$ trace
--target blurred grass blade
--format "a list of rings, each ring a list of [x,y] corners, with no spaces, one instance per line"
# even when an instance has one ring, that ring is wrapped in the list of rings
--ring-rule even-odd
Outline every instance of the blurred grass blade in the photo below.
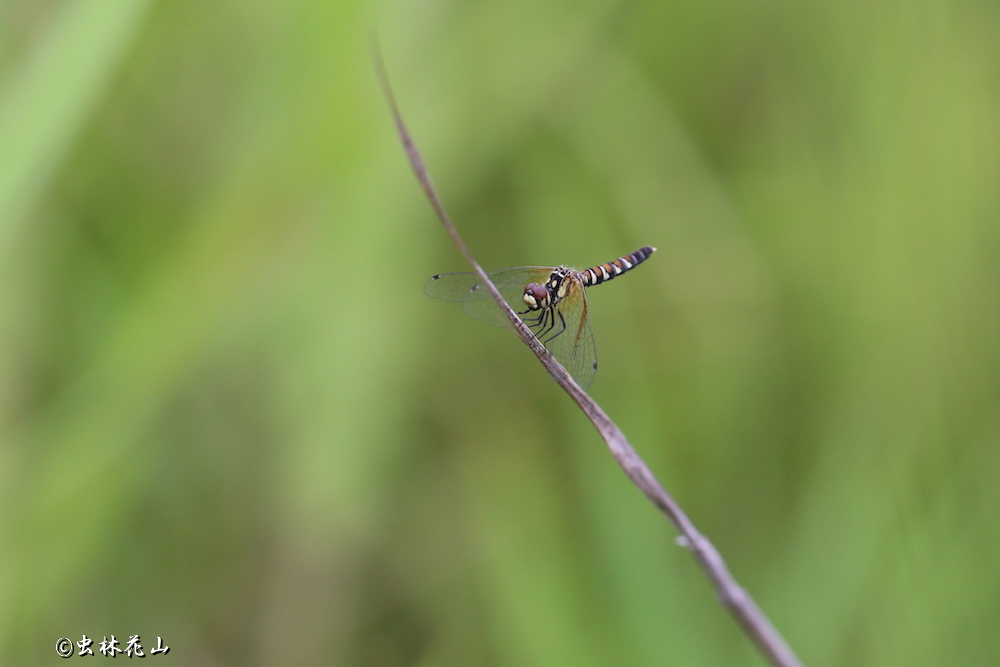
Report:
[[[131,0],[127,2],[71,2],[63,6],[43,35],[38,39],[23,65],[11,74],[7,88],[0,93],[0,253],[5,251],[27,209],[45,186],[103,92],[125,52],[125,47],[134,35],[149,4],[148,0]]]

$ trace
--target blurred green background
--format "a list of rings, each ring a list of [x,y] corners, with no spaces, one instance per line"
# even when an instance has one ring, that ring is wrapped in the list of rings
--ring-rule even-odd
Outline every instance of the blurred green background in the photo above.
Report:
[[[0,9],[0,664],[50,664],[56,639],[140,634],[147,653],[162,635],[171,664],[518,665],[763,665],[666,522],[619,471],[591,426],[510,333],[475,322],[454,305],[425,298],[421,286],[432,273],[465,270],[408,169],[374,75],[368,39],[377,30],[399,101],[453,218],[487,269],[524,264],[593,265],[650,243],[660,251],[637,271],[589,294],[601,369],[591,390],[809,665],[1000,665],[1000,188],[1000,6],[988,1],[688,2],[564,0],[495,3],[428,0],[173,3],[16,0]]]

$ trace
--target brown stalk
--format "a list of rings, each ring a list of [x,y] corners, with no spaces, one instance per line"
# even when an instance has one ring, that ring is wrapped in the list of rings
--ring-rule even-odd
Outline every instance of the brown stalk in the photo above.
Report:
[[[602,409],[573,379],[568,372],[549,352],[507,303],[464,243],[440,201],[420,154],[399,112],[379,51],[376,46],[374,53],[376,68],[398,132],[412,167],[428,199],[453,242],[506,315],[518,337],[535,355],[557,383],[564,389],[590,420],[605,441],[612,455],[629,478],[651,502],[671,520],[680,532],[677,542],[692,552],[712,582],[719,600],[730,612],[762,653],[772,664],[787,667],[801,666],[801,662],[753,599],[737,582],[714,545],[698,531],[687,515],[662,486],[648,467],[630,444],[621,430]]]

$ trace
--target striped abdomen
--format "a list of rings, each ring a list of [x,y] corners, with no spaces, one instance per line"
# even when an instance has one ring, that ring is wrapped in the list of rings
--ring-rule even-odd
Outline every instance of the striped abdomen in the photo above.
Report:
[[[597,285],[628,271],[647,259],[657,248],[645,246],[632,253],[610,262],[593,267],[581,272],[582,280],[585,286]]]

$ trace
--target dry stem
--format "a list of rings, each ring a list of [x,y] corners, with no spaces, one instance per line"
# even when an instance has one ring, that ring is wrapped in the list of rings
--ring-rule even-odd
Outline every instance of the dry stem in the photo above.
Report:
[[[736,619],[765,656],[775,665],[789,667],[802,665],[795,654],[753,599],[735,580],[721,556],[709,540],[700,533],[682,509],[666,491],[627,440],[624,434],[593,399],[574,381],[566,369],[560,365],[506,302],[464,243],[441,203],[420,155],[399,113],[378,49],[374,54],[379,77],[398,132],[412,167],[427,197],[451,239],[506,315],[518,337],[535,355],[557,383],[564,389],[589,418],[605,441],[613,456],[632,482],[672,521],[681,533],[677,543],[690,549],[713,583],[718,598]]]

